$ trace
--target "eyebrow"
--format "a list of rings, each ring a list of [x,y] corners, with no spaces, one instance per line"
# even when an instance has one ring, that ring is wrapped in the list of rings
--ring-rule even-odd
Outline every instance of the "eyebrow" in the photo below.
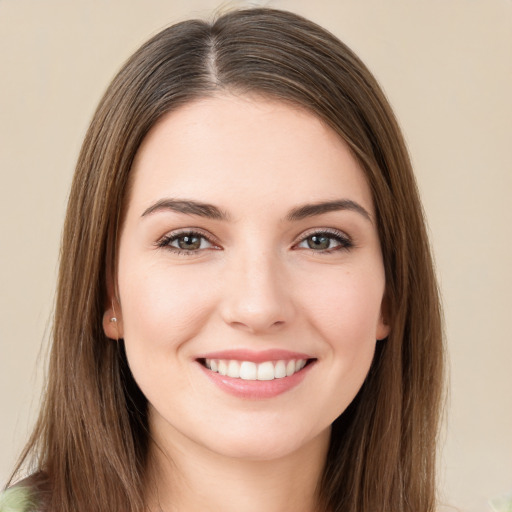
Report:
[[[166,198],[158,201],[144,211],[141,217],[144,217],[162,211],[170,210],[179,213],[198,216],[215,220],[229,220],[229,215],[214,205],[192,200]],[[345,199],[331,201],[309,204],[305,204],[294,208],[286,215],[286,220],[291,222],[335,211],[346,210],[353,211],[361,215],[372,223],[372,218],[369,212],[357,202]]]
[[[346,199],[339,199],[341,200],[336,200],[311,204],[306,204],[292,209],[286,217],[288,221],[297,221],[305,218],[319,215],[335,211],[346,210],[353,211],[361,215],[372,223],[372,218],[369,212],[362,206],[358,203],[354,201]]]
[[[161,211],[170,210],[179,213],[198,216],[216,220],[228,220],[229,216],[226,212],[224,212],[214,205],[190,200],[179,200],[167,198],[158,201],[143,212],[142,217]]]

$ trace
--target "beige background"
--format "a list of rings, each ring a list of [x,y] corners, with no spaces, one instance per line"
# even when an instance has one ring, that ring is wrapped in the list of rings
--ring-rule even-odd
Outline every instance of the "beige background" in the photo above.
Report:
[[[397,112],[412,154],[430,226],[444,298],[448,347],[451,367],[451,388],[444,437],[446,441],[440,468],[443,502],[468,512],[487,511],[486,498],[512,489],[512,339],[509,326],[512,307],[512,209],[510,203],[512,184],[512,0],[274,0],[265,4],[302,13],[328,28],[356,50],[378,77]],[[148,37],[170,23],[193,16],[206,16],[220,3],[215,0],[0,0],[0,410],[0,481],[4,481],[24,441],[38,403],[44,357],[39,354],[42,339],[46,339],[53,295],[59,239],[68,188],[80,143],[97,101],[120,64]]]

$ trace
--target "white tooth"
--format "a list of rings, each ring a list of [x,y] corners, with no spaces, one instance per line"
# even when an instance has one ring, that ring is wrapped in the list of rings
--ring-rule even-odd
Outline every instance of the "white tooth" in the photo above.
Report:
[[[209,359],[205,359],[205,366],[209,369],[211,369],[211,360]]]
[[[285,377],[287,375],[286,368],[286,364],[284,361],[280,360],[275,365],[274,374],[276,379]]]
[[[209,368],[213,371],[217,372],[218,370],[218,363],[216,360],[210,359],[212,360],[206,360],[209,361]]]
[[[295,372],[295,361],[293,360],[289,360],[286,366],[286,376],[290,376],[294,374]]]
[[[257,380],[273,380],[274,378],[274,367],[273,362],[270,361],[261,363],[257,366]]]
[[[218,367],[218,373],[222,375],[227,375],[227,365],[225,361],[221,360],[219,360]]]
[[[307,362],[303,359],[301,359],[296,361],[296,367],[295,365],[296,372],[300,370],[305,366],[305,362]]]
[[[246,380],[257,380],[257,366],[254,362],[244,361],[243,361],[240,366],[240,378]]]
[[[234,360],[230,360],[228,364],[227,373],[228,376],[234,378],[239,378],[240,376],[240,364],[238,361]]]

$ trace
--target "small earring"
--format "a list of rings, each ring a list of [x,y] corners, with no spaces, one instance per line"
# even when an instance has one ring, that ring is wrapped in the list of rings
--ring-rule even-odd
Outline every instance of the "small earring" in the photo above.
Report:
[[[112,307],[112,311],[114,315],[114,316],[110,318],[110,322],[114,323],[118,322],[117,321],[116,313],[114,305],[114,301],[113,298],[111,303]]]

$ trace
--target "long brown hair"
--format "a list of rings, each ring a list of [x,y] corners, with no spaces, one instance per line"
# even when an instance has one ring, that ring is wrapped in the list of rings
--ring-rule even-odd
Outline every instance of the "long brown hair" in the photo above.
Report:
[[[226,90],[266,96],[301,106],[320,118],[347,142],[364,171],[373,194],[386,276],[386,314],[392,327],[390,337],[379,342],[368,377],[354,401],[333,425],[331,444],[319,492],[323,506],[330,512],[429,512],[435,509],[435,446],[442,389],[443,361],[441,318],[437,288],[421,206],[406,147],[391,108],[373,76],[351,50],[331,34],[311,22],[292,13],[269,9],[249,9],[227,13],[212,23],[196,20],[183,22],[166,29],[144,44],[125,64],[104,95],[90,125],[77,164],[64,228],[48,382],[39,420],[20,461],[32,460],[31,470],[37,474],[47,510],[63,512],[139,512],[144,509],[143,487],[148,443],[147,402],[134,381],[128,368],[122,342],[111,342],[103,333],[102,318],[107,305],[107,272],[115,272],[117,230],[121,222],[132,160],[146,134],[162,115],[194,100]]]

